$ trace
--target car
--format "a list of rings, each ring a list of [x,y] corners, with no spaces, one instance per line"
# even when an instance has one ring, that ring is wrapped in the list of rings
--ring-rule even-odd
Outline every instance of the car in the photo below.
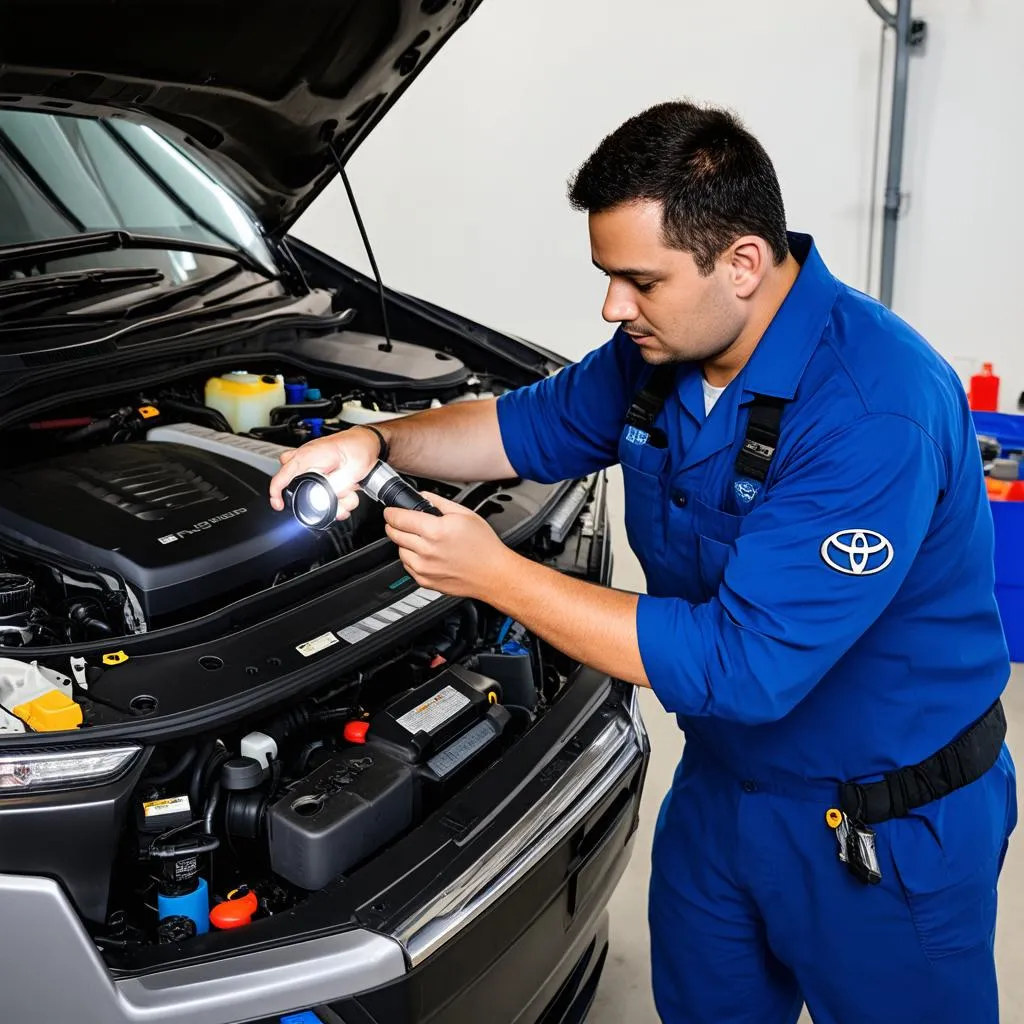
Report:
[[[650,748],[633,687],[573,661],[491,607],[418,587],[383,531],[382,506],[365,492],[353,517],[316,530],[269,506],[268,485],[282,454],[311,438],[449,403],[485,399],[558,373],[566,359],[366,276],[289,234],[379,120],[478,5],[474,0],[342,0],[329,4],[255,5],[5,2],[0,47],[0,799],[0,971],[7,1021],[225,1024],[229,1022],[582,1022],[609,952],[608,901],[632,853]],[[609,585],[613,562],[604,473],[557,483],[406,479],[476,509],[511,547],[562,572]]]

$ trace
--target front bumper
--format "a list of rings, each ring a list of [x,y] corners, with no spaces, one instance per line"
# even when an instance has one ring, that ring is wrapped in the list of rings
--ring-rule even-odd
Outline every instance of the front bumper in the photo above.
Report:
[[[363,926],[125,977],[112,976],[57,882],[39,877],[0,875],[0,908],[7,924],[0,938],[0,976],[5,984],[5,1019],[32,1022],[77,1021],[90,1024],[224,1024],[258,1020],[277,1023],[282,1016],[313,1007],[322,1021],[400,1024],[423,1021],[558,1022],[572,1020],[591,995],[606,951],[606,905],[630,857],[649,750],[634,691],[585,670],[573,688],[580,694],[569,722],[552,712],[550,727],[564,726],[561,736],[521,775],[510,763],[502,797],[460,834],[441,871],[426,864],[394,884],[375,906],[359,916]],[[501,778],[501,763],[479,784],[493,787]],[[462,803],[472,805],[472,785]]]

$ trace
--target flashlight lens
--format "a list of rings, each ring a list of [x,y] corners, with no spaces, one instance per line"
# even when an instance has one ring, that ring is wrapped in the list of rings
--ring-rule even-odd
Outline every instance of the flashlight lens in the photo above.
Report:
[[[305,497],[311,510],[317,513],[324,513],[330,506],[330,496],[325,486],[315,483],[308,487]]]
[[[298,478],[294,486],[292,502],[294,516],[303,526],[313,529],[326,529],[335,520],[337,513],[337,499],[327,484],[319,477]]]

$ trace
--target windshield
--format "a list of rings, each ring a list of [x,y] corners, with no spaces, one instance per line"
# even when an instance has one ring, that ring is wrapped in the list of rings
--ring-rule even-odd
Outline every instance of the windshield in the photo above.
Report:
[[[238,200],[174,143],[149,127],[114,119],[90,119],[26,111],[0,110],[0,246],[39,241],[101,231],[120,230],[243,249],[272,274],[278,269],[254,218]],[[224,260],[170,249],[161,253],[145,252],[145,264],[158,266],[171,282],[186,283],[223,268]],[[47,270],[140,265],[140,252],[115,251],[49,260]]]

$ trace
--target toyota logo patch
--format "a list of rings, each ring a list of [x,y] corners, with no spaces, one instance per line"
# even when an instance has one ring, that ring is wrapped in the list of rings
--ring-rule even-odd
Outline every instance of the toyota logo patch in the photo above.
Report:
[[[887,568],[893,560],[894,552],[891,542],[881,534],[870,530],[840,530],[826,539],[820,549],[821,557],[829,567],[843,574],[857,576],[873,575]]]

